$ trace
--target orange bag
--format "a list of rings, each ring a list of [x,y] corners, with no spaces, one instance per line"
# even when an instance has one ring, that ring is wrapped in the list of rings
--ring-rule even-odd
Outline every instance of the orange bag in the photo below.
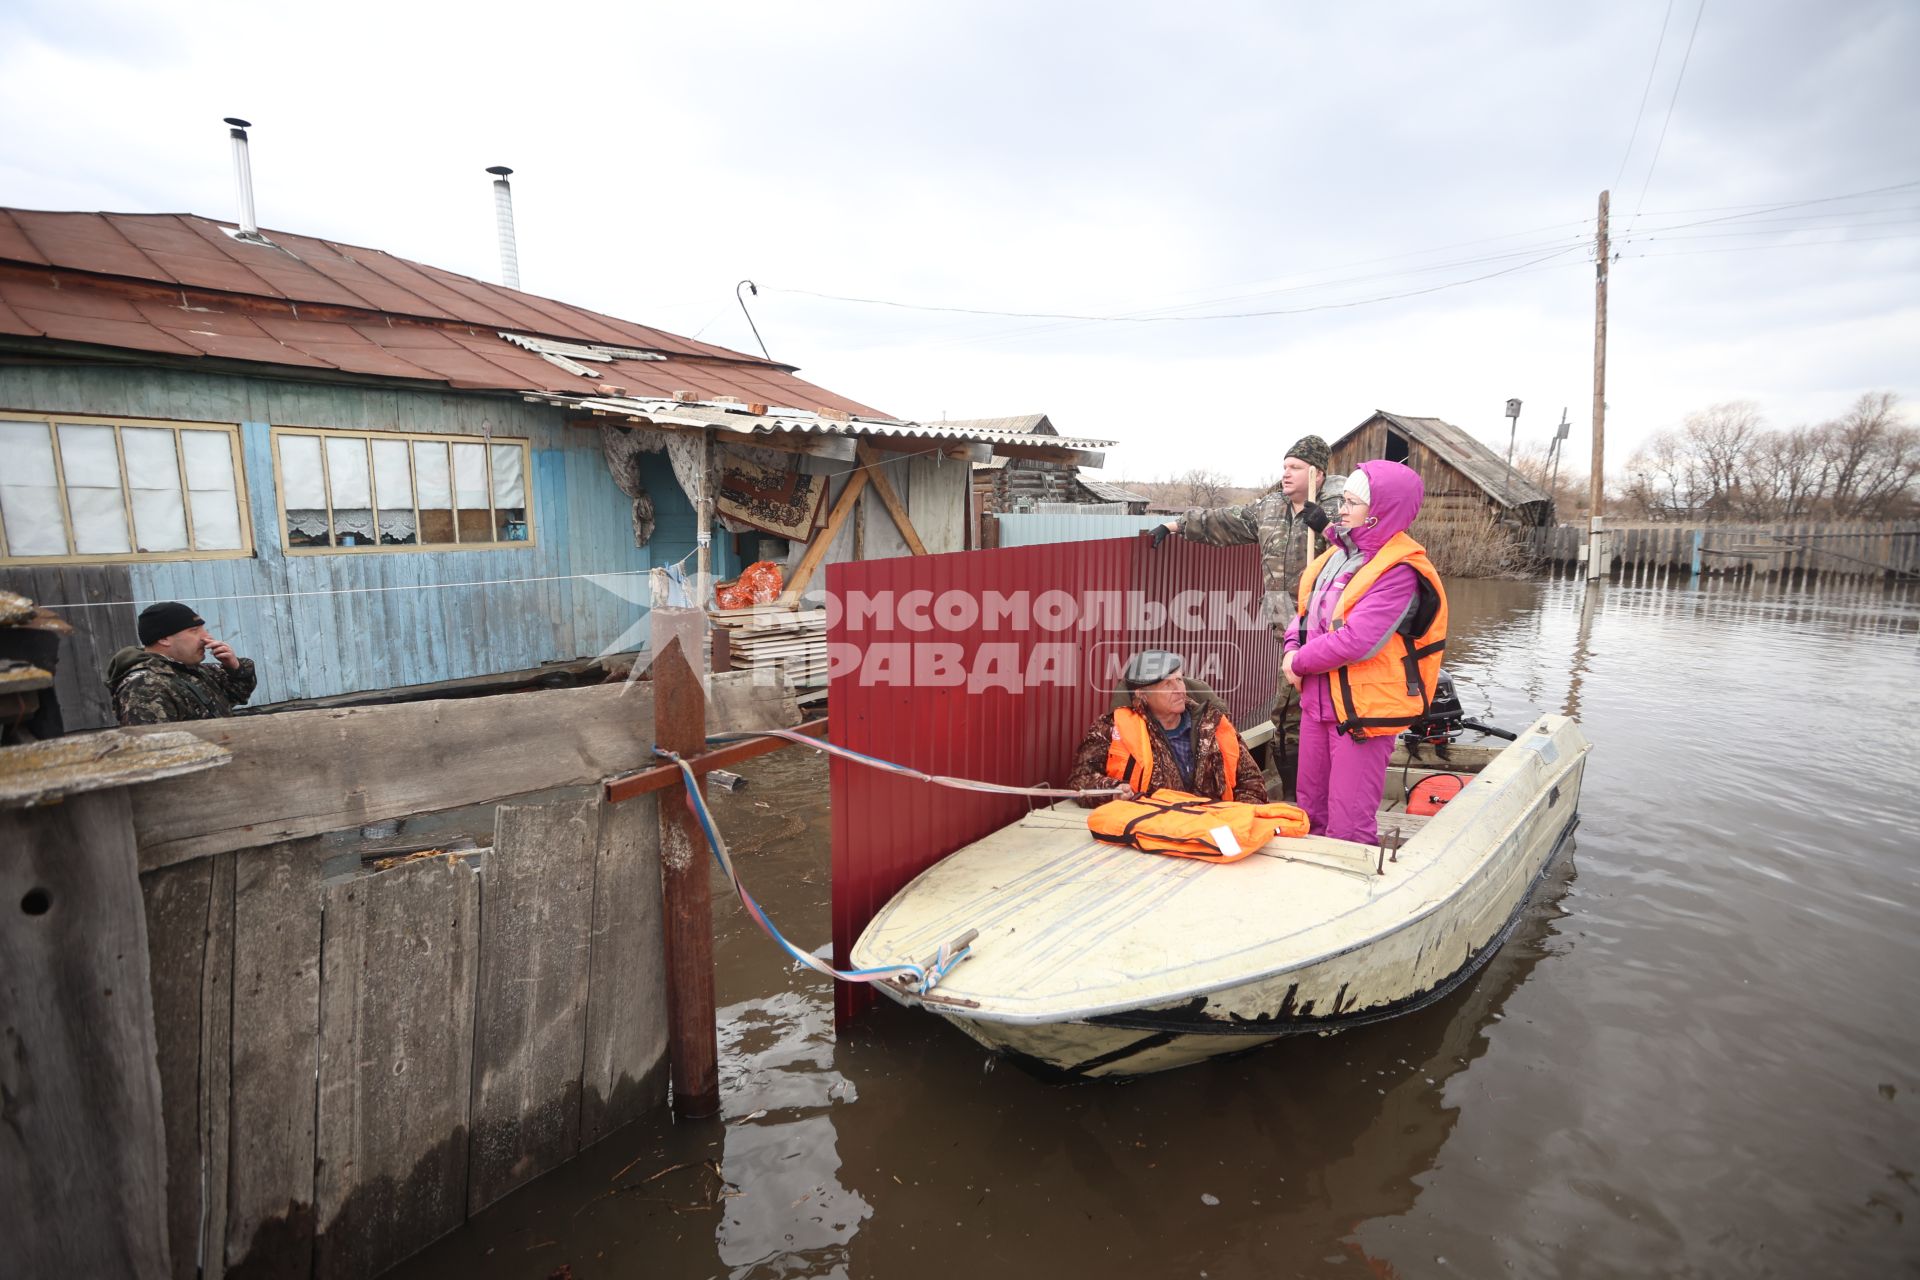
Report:
[[[736,609],[772,603],[780,596],[783,585],[783,575],[779,564],[767,561],[759,561],[749,565],[735,581],[719,585],[715,590],[717,606],[724,609]]]
[[[1088,814],[1089,831],[1098,839],[1150,852],[1214,862],[1233,862],[1250,855],[1277,835],[1300,837],[1308,833],[1309,823],[1304,811],[1293,805],[1276,802],[1257,805],[1234,801],[1214,801],[1168,788],[1141,797],[1109,801]]]

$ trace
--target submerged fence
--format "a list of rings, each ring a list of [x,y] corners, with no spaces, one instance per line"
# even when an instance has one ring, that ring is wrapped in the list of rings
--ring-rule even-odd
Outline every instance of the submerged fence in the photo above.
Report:
[[[1794,583],[1830,577],[1920,580],[1920,521],[1857,523],[1797,521],[1769,524],[1609,523],[1610,555],[1609,574],[1625,581],[1654,582],[1709,576],[1768,578]],[[1577,524],[1530,530],[1526,536],[1535,558],[1551,570],[1569,571],[1579,564],[1587,530]]]

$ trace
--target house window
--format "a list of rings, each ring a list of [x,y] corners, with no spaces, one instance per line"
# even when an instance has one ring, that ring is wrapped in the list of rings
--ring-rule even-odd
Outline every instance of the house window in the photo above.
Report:
[[[0,414],[0,564],[120,562],[139,559],[230,558],[252,554],[236,425],[194,424],[78,417]]]
[[[523,440],[323,430],[274,430],[283,525],[290,551],[324,551],[497,548],[532,543],[533,534],[527,497],[528,443]]]

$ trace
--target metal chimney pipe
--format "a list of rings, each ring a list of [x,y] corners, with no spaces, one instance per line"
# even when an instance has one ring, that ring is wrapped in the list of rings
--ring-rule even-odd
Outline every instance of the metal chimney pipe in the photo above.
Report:
[[[497,229],[503,282],[508,288],[520,289],[520,282],[511,191],[508,177],[513,171],[507,166],[491,166],[485,172],[495,175],[494,188]]]
[[[250,122],[243,119],[228,117],[223,122],[230,126],[240,210],[240,235],[250,237],[258,237],[250,163],[247,129],[251,127]]]

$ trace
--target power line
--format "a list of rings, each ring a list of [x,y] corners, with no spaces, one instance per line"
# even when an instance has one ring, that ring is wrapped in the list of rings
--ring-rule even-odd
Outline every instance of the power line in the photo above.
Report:
[[[1118,323],[1147,324],[1261,318],[1360,305],[1429,293],[1500,276],[1521,268],[1515,267],[1403,293],[1340,303],[1318,304],[1310,307],[1199,314],[1115,314],[1107,315],[1049,312],[1031,312],[910,303],[894,300],[830,294],[806,290],[789,289],[784,292],[829,300],[906,310],[973,315],[987,317],[1068,321],[1082,323]],[[1529,266],[1585,247],[1583,243],[1563,246],[1520,266]],[[1302,290],[1376,278],[1359,276],[1353,280],[1329,282],[1318,285],[1299,286]],[[1455,263],[1386,274],[1390,276],[1442,269]],[[1517,256],[1521,253],[1492,255],[1490,261]]]
[[[1764,205],[1749,206],[1752,212],[1727,214],[1723,216],[1652,228],[1656,231],[1677,229],[1733,221],[1741,221],[1756,217],[1763,213],[1776,212],[1908,190],[1920,185],[1920,179],[1846,194]]]
[[[1653,157],[1636,204],[1635,219],[1639,216],[1646,193],[1659,160],[1678,96],[1685,77],[1691,54],[1707,1],[1701,0],[1667,110]]]
[[[1894,235],[1866,237],[1844,237],[1824,240],[1779,242],[1779,243],[1683,249],[1667,252],[1645,252],[1621,256],[1629,258],[1655,258],[1799,248],[1827,245],[1851,245],[1920,239],[1920,232]]]
[[[1632,151],[1658,64],[1673,7],[1674,0],[1668,0],[1659,35],[1647,77],[1626,150],[1623,154],[1613,187],[1618,189]]]

